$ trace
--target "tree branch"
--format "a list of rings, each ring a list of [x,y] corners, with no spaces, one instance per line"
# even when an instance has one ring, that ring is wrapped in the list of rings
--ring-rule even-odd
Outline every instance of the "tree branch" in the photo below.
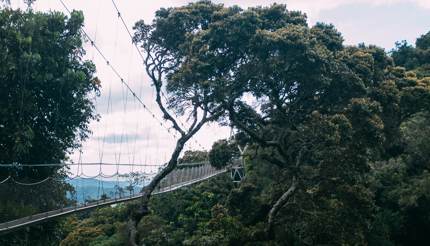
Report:
[[[145,51],[146,55],[144,59],[145,68],[148,75],[151,79],[155,87],[156,93],[156,102],[163,114],[163,118],[172,123],[174,129],[180,133],[181,137],[177,140],[175,148],[167,164],[141,191],[142,195],[140,207],[133,209],[130,215],[130,220],[127,227],[129,235],[129,244],[135,246],[137,245],[138,237],[136,228],[140,220],[149,213],[148,206],[150,198],[153,192],[162,179],[166,177],[170,173],[177,167],[179,156],[188,140],[194,136],[203,126],[207,122],[214,120],[221,116],[224,112],[222,106],[216,107],[211,113],[208,106],[208,102],[203,102],[203,113],[200,122],[198,118],[199,114],[199,108],[202,108],[202,102],[199,102],[198,97],[194,98],[186,99],[192,102],[188,105],[193,105],[193,109],[190,114],[194,119],[189,129],[182,129],[175,118],[168,112],[167,108],[163,103],[161,98],[163,83],[163,73],[168,73],[165,66],[169,66],[173,62],[172,67],[178,66],[167,53],[167,51],[158,49],[149,43],[141,45]]]
[[[277,158],[266,154],[262,154],[261,157],[262,159],[274,164],[280,168],[283,168],[285,165],[285,163]]]
[[[164,178],[177,167],[178,159],[180,154],[183,149],[186,142],[207,122],[213,120],[222,115],[223,111],[220,110],[219,112],[208,117],[207,116],[207,110],[205,110],[201,121],[191,130],[179,138],[176,144],[176,146],[166,167],[161,170],[151,181],[148,185],[143,188],[141,192],[142,194],[142,198],[140,208],[136,209],[130,220],[128,224],[129,240],[129,245],[133,246],[137,246],[136,242],[137,236],[137,225],[141,219],[149,213],[148,206],[150,198],[153,192],[162,179]]]
[[[289,188],[277,201],[273,206],[270,211],[268,217],[268,225],[267,230],[269,238],[273,238],[273,228],[275,219],[277,214],[282,207],[288,202],[290,197],[293,195],[296,190],[298,185],[297,174],[298,173],[294,173],[292,179],[292,183]],[[295,167],[298,168],[300,164],[300,162],[302,158],[303,152],[304,149],[300,149],[300,150],[296,158]]]
[[[267,141],[265,140],[261,137],[254,131],[250,129],[244,124],[239,120],[237,118],[234,112],[231,108],[229,111],[230,115],[230,118],[236,126],[237,126],[259,143],[263,147],[272,147],[276,148],[281,155],[286,159],[287,155],[279,144],[278,142],[272,141]]]
[[[175,120],[167,110],[162,101],[161,98],[162,79],[162,76],[161,71],[158,71],[158,76],[156,77],[155,73],[156,67],[155,67],[151,69],[150,68],[149,60],[152,60],[151,64],[155,63],[152,58],[150,59],[145,59],[145,64],[146,70],[154,85],[156,90],[156,101],[159,107],[163,114],[163,117],[167,120],[169,120],[172,124],[174,129],[178,131],[183,137],[185,134],[184,130],[180,127],[176,120]],[[146,50],[147,56],[147,58],[151,56],[150,51]]]
[[[196,125],[198,120],[198,105],[194,105],[193,111],[192,114],[194,119],[188,130],[189,133]]]
[[[293,176],[292,181],[292,183],[288,190],[281,196],[273,206],[270,211],[268,217],[268,225],[267,230],[269,238],[273,238],[273,228],[275,219],[278,212],[288,201],[291,196],[293,195],[297,188],[297,181],[295,176]]]

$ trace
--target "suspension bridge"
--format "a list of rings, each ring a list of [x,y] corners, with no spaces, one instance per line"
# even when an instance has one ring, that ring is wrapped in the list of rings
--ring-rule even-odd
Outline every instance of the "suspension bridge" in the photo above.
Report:
[[[101,119],[91,127],[96,133],[74,155],[72,163],[49,163],[33,164],[11,163],[0,163],[0,169],[15,170],[28,168],[35,169],[40,168],[55,167],[68,173],[68,177],[49,176],[40,180],[21,180],[12,174],[4,177],[0,182],[0,189],[6,185],[13,185],[31,187],[46,184],[51,180],[98,179],[100,184],[101,180],[114,179],[132,173],[143,175],[147,182],[163,169],[174,143],[178,136],[164,116],[157,114],[154,105],[154,95],[149,95],[143,87],[143,83],[133,83],[129,69],[128,76],[124,76],[124,69],[117,68],[115,57],[117,52],[113,52],[113,59],[99,45],[97,41],[97,26],[93,35],[81,26],[82,35],[90,45],[88,52],[99,70],[101,64],[105,65],[102,71],[111,75],[103,75],[109,77],[108,82],[102,89],[100,98],[94,97],[95,105],[97,113],[101,114]],[[0,223],[0,233],[6,233],[63,216],[96,208],[139,199],[143,194],[131,192],[127,195],[120,193],[110,197],[102,192],[96,198],[89,201],[55,209]],[[176,190],[211,178],[231,170],[233,179],[237,176],[242,179],[243,173],[239,172],[239,165],[237,160],[228,167],[221,169],[216,169],[210,165],[208,161],[193,163],[184,163],[180,164],[162,180],[152,194],[156,195]],[[124,32],[141,65],[144,57],[139,48],[133,41],[133,37],[123,15],[120,11],[118,5],[112,0],[112,10],[116,17],[115,27],[114,50],[117,50],[119,25]],[[191,139],[187,146],[189,150],[204,149],[202,144],[195,139]],[[176,116],[179,125],[184,129],[189,129],[190,125],[174,113],[170,112]],[[67,14],[71,14],[70,9],[63,0],[58,1]],[[112,115],[121,120],[116,126],[112,128]],[[168,102],[167,93],[160,91],[164,102]],[[92,155],[91,162],[85,162],[85,154]],[[137,145],[140,138],[144,139],[145,144]],[[127,122],[131,117],[135,122]],[[133,59],[130,52],[130,64]],[[129,159],[127,163],[123,163],[125,159]],[[144,76],[139,76],[142,81]],[[131,69],[129,64],[126,68]]]
[[[36,224],[62,216],[84,211],[91,209],[139,199],[143,193],[131,194],[130,195],[111,198],[106,198],[82,204],[75,203],[77,204],[74,206],[66,207],[55,210],[49,211],[28,216],[3,223],[0,223],[0,233],[9,232],[24,227]],[[224,173],[229,169],[225,168],[217,170],[207,162],[201,162],[199,163],[191,163],[179,165],[175,170],[167,175],[158,186],[153,195],[157,195],[173,191],[211,178],[220,174]]]

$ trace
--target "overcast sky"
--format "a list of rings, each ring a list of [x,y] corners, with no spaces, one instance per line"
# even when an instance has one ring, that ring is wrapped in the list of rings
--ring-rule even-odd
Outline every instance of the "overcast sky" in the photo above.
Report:
[[[97,100],[97,110],[101,117],[100,122],[92,122],[93,135],[84,144],[81,158],[83,162],[111,162],[153,164],[160,164],[167,160],[174,146],[174,139],[145,111],[132,98],[91,46],[87,45],[87,59],[92,59],[97,67],[97,75],[102,83],[102,95]],[[307,14],[310,25],[320,22],[333,23],[343,35],[346,44],[354,45],[360,43],[375,44],[389,50],[393,48],[396,41],[403,40],[413,43],[418,36],[430,31],[430,0],[292,0],[275,2],[285,3],[289,9],[299,10]],[[70,9],[83,10],[85,17],[85,29],[114,66],[150,108],[159,118],[160,114],[154,102],[154,95],[148,79],[143,70],[142,63],[116,13],[111,0],[63,0]],[[147,22],[151,21],[156,10],[162,7],[181,6],[191,1],[173,0],[142,1],[132,0],[115,0],[130,30],[136,21],[143,19]],[[231,130],[213,125],[204,129],[194,138],[208,150],[216,139],[228,137]],[[65,11],[58,0],[37,0],[33,8],[40,11],[52,10]],[[230,0],[228,1],[213,1],[227,5],[238,5],[244,8],[251,6],[271,4],[275,1],[260,0]],[[12,0],[13,6],[25,7],[21,0]],[[186,148],[190,149],[200,148],[193,140]],[[96,174],[97,168],[86,168],[86,174]],[[76,153],[71,158],[76,162],[80,157]],[[115,169],[106,169],[105,174],[113,173]],[[109,100],[113,106],[108,106]]]

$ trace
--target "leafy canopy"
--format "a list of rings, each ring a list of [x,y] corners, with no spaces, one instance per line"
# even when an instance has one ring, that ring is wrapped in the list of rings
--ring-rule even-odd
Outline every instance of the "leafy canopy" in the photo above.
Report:
[[[43,13],[2,8],[0,12],[0,154],[0,164],[21,163],[29,164],[40,163],[60,163],[66,161],[68,153],[80,146],[81,141],[90,133],[89,122],[96,119],[92,97],[98,94],[99,83],[95,76],[95,65],[82,59],[85,53],[82,47],[83,39],[79,29],[83,23],[83,13],[74,11],[69,18],[58,12]],[[0,221],[10,220],[39,212],[55,209],[72,203],[65,194],[73,189],[63,181],[67,170],[56,167],[4,168],[0,169],[0,181],[9,176],[22,182],[37,182],[49,177],[55,178],[37,186],[22,187],[12,183],[5,183],[0,185]],[[54,221],[40,226],[32,227],[24,238],[20,231],[1,237],[0,244],[5,245],[13,244],[20,245],[34,244],[57,245],[62,233],[61,224]]]

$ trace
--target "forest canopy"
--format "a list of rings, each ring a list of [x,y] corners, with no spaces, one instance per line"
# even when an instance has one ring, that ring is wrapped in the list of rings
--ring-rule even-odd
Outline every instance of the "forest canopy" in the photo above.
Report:
[[[141,220],[138,226],[140,243],[151,245],[422,245],[429,240],[427,233],[430,228],[430,184],[429,111],[430,102],[429,53],[430,32],[418,37],[415,46],[400,41],[390,53],[374,45],[351,46],[343,44],[343,38],[333,25],[321,23],[309,26],[305,13],[287,10],[285,5],[274,4],[269,7],[240,8],[236,6],[228,7],[205,0],[179,7],[160,9],[153,23],[138,22],[135,27],[137,40],[149,40],[160,47],[160,55],[173,64],[165,78],[169,95],[173,97],[170,107],[180,110],[188,96],[205,95],[200,100],[213,107],[223,107],[224,115],[218,120],[224,124],[230,124],[246,137],[247,150],[244,154],[246,178],[236,187],[225,177],[152,199],[152,213]],[[235,138],[216,142],[208,156],[217,167],[228,160],[232,154],[230,146]],[[120,239],[121,231],[120,225],[113,235]]]
[[[333,24],[320,23],[310,26],[304,13],[290,10],[281,4],[243,9],[237,6],[228,7],[208,1],[199,1],[178,7],[157,10],[153,22],[138,21],[134,27],[134,42],[151,55],[149,72],[157,89],[166,85],[168,109],[180,114],[205,111],[210,116],[209,120],[232,126],[238,132],[234,137],[216,142],[209,152],[187,151],[179,162],[199,161],[209,158],[213,166],[222,168],[234,157],[242,157],[246,176],[238,185],[225,175],[150,199],[149,212],[138,221],[136,238],[138,245],[425,245],[430,239],[430,104],[430,32],[418,37],[414,45],[401,40],[391,52],[374,45],[345,45],[342,35]],[[54,128],[37,128],[37,123],[47,117],[34,115],[32,99],[45,105],[50,116],[59,117],[37,90],[23,90],[31,99],[18,110],[1,110],[23,104],[4,100],[0,110],[10,122],[20,117],[23,109],[29,117],[23,126],[5,122],[11,130],[0,132],[0,137],[7,139],[8,132],[16,132],[22,141],[11,142],[1,156],[6,162],[11,149],[21,150],[13,153],[24,160],[34,149],[31,141],[45,141],[46,129],[54,132],[63,139],[60,146],[52,138],[53,154],[40,159],[54,158],[59,161],[64,159],[67,149],[75,147],[71,140],[88,135],[87,121],[96,117],[92,111],[92,105],[85,96],[98,90],[93,81],[94,66],[90,63],[81,61],[81,38],[76,31],[83,18],[77,11],[69,19],[55,13],[49,15],[2,10],[0,23],[11,37],[2,41],[5,62],[0,76],[5,76],[8,92],[0,97],[7,98],[10,93],[18,94],[31,76],[44,90],[65,86],[70,89],[56,103],[66,104],[73,113],[77,107],[82,114],[74,114],[67,126],[43,123]],[[66,235],[60,245],[123,245],[128,243],[127,214],[135,210],[138,202],[98,210],[90,215],[68,217],[64,229]],[[26,31],[34,29],[33,21],[39,21],[52,31],[29,37]],[[62,46],[70,48],[58,50],[57,56],[40,59],[46,46],[54,50]],[[22,30],[7,24],[20,19],[14,15],[26,17]],[[42,61],[47,63],[42,70],[28,72],[25,65],[39,66]],[[14,54],[9,56],[9,40],[15,40]],[[39,40],[51,45],[37,45]]]
[[[249,226],[255,235],[276,243],[288,242],[292,244],[358,244],[400,242],[425,242],[426,234],[412,235],[407,232],[428,228],[428,221],[410,219],[416,209],[428,211],[428,159],[413,151],[424,151],[426,137],[408,134],[426,133],[423,121],[428,117],[430,80],[427,76],[428,66],[428,33],[418,38],[415,46],[399,43],[391,55],[374,45],[345,46],[341,35],[334,26],[321,23],[309,27],[305,15],[296,11],[289,11],[284,4],[244,9],[201,1],[181,7],[162,9],[157,12],[155,20],[151,26],[139,21],[135,27],[137,34],[143,36],[152,28],[154,42],[168,50],[165,55],[180,62],[166,77],[169,93],[175,96],[172,107],[180,105],[187,92],[196,88],[214,105],[222,105],[226,111],[225,120],[249,136],[249,176],[236,193],[249,192],[244,190],[248,183],[255,190],[252,199],[262,196],[267,200],[254,210],[243,208],[253,203],[239,202],[229,211],[230,215]],[[393,167],[402,168],[403,177],[396,177],[407,183],[396,183],[409,191],[413,187],[407,182],[414,178],[418,194],[405,198],[400,191],[386,183],[389,179],[380,180],[381,175],[389,175]],[[261,170],[265,165],[273,171],[271,180],[263,183],[253,179],[252,170]],[[401,231],[390,227],[393,219],[404,220],[394,224],[410,223]],[[417,206],[402,210],[404,199],[414,199],[406,204]],[[252,217],[250,211],[259,211],[254,220],[248,221]]]

